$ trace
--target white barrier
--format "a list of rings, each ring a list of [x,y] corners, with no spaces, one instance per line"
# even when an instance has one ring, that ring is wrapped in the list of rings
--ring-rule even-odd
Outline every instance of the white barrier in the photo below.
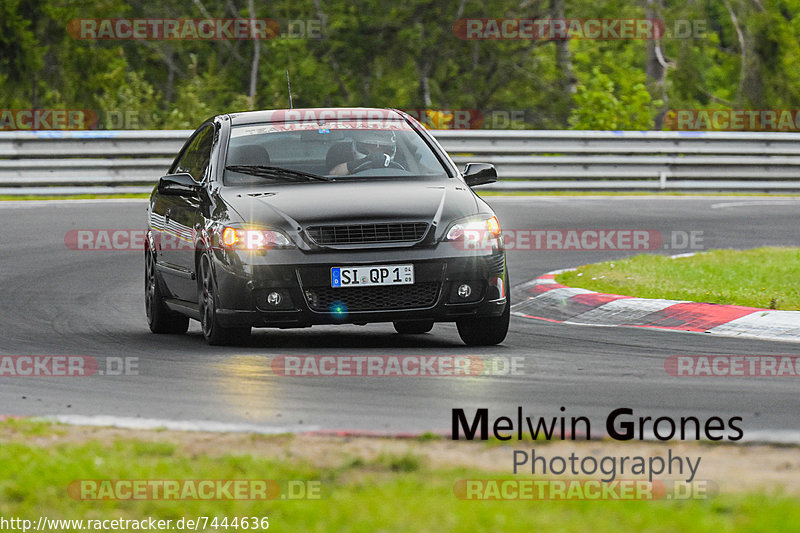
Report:
[[[523,130],[432,130],[433,134],[460,165],[470,161],[494,163],[501,180],[481,190],[656,190],[783,191],[800,190],[800,133],[710,132],[565,131]],[[100,191],[139,192],[149,191],[158,178],[165,173],[175,155],[191,132],[186,130],[170,131],[90,131],[0,132],[0,194],[69,194]]]

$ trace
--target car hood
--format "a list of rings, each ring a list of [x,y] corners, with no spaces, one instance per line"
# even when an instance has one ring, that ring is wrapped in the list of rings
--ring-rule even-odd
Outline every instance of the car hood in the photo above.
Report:
[[[238,213],[243,222],[276,227],[288,227],[294,229],[319,224],[340,224],[397,221],[424,221],[438,224],[477,213],[478,206],[475,195],[461,181],[454,179],[430,181],[393,179],[368,181],[364,180],[348,182],[285,184],[270,186],[224,188],[222,194],[224,201]]]

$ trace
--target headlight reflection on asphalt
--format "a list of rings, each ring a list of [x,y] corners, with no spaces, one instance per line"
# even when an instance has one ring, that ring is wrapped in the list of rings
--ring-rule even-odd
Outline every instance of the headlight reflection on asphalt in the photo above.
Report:
[[[225,404],[232,413],[253,420],[273,418],[279,414],[277,385],[276,381],[268,378],[274,375],[270,366],[271,357],[260,355],[235,355],[229,357],[225,355],[222,362],[212,366],[212,372],[217,377],[210,380],[217,389],[224,400]]]

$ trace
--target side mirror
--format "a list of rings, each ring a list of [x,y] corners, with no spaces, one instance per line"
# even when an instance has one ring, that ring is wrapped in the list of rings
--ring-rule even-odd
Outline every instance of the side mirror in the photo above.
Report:
[[[201,187],[199,183],[195,181],[191,175],[187,173],[180,173],[163,176],[159,179],[158,186],[158,190],[159,194],[166,195],[183,196],[188,197],[197,195]]]
[[[495,168],[492,164],[484,163],[468,163],[465,167],[463,174],[464,179],[469,187],[485,184],[497,182],[497,172]]]

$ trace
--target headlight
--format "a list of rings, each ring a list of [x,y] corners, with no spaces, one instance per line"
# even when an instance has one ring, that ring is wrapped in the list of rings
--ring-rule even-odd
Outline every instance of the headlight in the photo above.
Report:
[[[495,215],[488,218],[481,218],[457,222],[450,227],[446,235],[446,240],[451,241],[463,240],[480,241],[486,238],[494,239],[500,236],[502,232],[499,222]]]
[[[292,243],[283,233],[273,230],[254,228],[242,228],[224,227],[221,233],[220,238],[221,245],[226,248],[232,249],[251,250],[266,250],[276,248],[289,248],[294,247]]]

